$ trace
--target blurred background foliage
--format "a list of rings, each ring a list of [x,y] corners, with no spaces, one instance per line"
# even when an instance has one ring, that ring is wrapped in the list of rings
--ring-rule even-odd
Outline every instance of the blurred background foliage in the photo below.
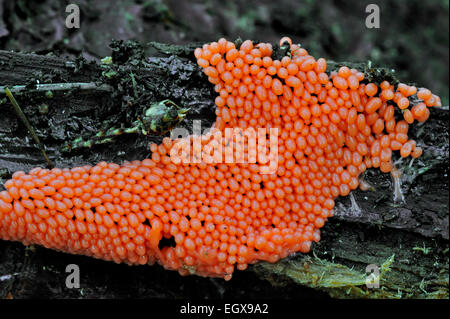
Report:
[[[203,43],[223,37],[233,40],[238,37],[275,43],[283,36],[289,36],[316,56],[338,61],[358,62],[371,60],[374,66],[386,66],[394,69],[401,80],[430,88],[435,93],[441,96],[444,105],[448,105],[449,27],[449,0],[443,0],[350,0],[249,0],[245,1],[195,0],[113,0],[105,1],[83,0],[0,0],[0,49],[31,51],[42,53],[52,53],[74,57],[81,54],[88,59],[97,59],[110,54],[109,44],[112,38],[126,40],[131,39],[144,42],[153,41],[181,44],[195,42]],[[68,3],[77,3],[81,11],[81,29],[67,29],[64,22],[67,15],[65,8]],[[381,12],[381,29],[369,29],[365,27],[366,6],[371,3],[379,5]]]

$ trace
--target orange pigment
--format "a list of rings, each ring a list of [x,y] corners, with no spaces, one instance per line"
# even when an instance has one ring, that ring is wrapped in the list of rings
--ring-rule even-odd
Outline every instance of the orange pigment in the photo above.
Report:
[[[440,99],[427,89],[401,84],[395,86],[388,82],[368,83],[362,72],[343,66],[336,72],[326,73],[327,64],[323,57],[317,60],[287,38],[282,38],[283,45],[290,45],[289,55],[274,61],[270,44],[245,41],[237,48],[235,44],[224,39],[197,48],[194,53],[200,66],[217,93],[215,130],[223,131],[227,128],[278,128],[278,165],[274,174],[261,174],[260,163],[173,163],[169,153],[174,143],[183,142],[192,145],[197,141],[203,144],[214,139],[212,134],[201,137],[195,136],[174,140],[165,137],[161,145],[151,144],[152,158],[119,164],[101,162],[96,165],[59,169],[34,168],[28,174],[18,171],[5,183],[6,191],[0,192],[0,238],[38,245],[70,253],[130,264],[160,264],[183,275],[192,274],[230,279],[235,268],[242,270],[258,261],[275,262],[295,252],[308,253],[312,242],[320,241],[320,229],[332,214],[335,197],[347,195],[359,185],[359,175],[368,168],[375,167],[386,173],[393,169],[392,154],[397,151],[402,157],[419,157],[423,151],[408,135],[408,125],[427,120],[430,106],[440,106]],[[412,107],[409,98],[414,95],[422,101]],[[401,114],[402,120],[396,120],[394,112]],[[183,159],[193,159],[187,155]]]

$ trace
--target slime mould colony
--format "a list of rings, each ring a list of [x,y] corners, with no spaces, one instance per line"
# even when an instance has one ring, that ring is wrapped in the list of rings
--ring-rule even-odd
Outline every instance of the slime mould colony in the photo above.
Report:
[[[235,44],[224,39],[205,45],[193,53],[218,95],[215,100],[217,120],[209,134],[178,139],[163,138],[163,144],[150,146],[152,158],[120,164],[101,162],[94,166],[48,169],[36,168],[27,173],[18,171],[5,183],[6,191],[0,192],[0,238],[41,245],[62,251],[130,264],[159,264],[182,275],[194,274],[230,279],[235,268],[241,270],[260,260],[275,262],[295,252],[309,252],[312,241],[320,241],[320,229],[332,214],[335,197],[347,195],[359,185],[358,176],[368,168],[375,167],[386,173],[393,169],[392,155],[395,150],[403,157],[419,157],[423,151],[408,136],[409,123],[427,121],[430,106],[440,106],[440,99],[428,90],[402,84],[370,83],[360,71],[343,66],[336,72],[326,73],[327,63],[324,58],[316,59],[288,38],[283,38],[280,45],[288,47],[284,56],[276,58],[270,44],[245,41],[237,48]],[[171,159],[175,145],[230,146],[235,150],[241,145],[231,140],[216,138],[228,128],[252,129],[275,128],[278,143],[277,168],[270,174],[261,173],[262,161],[229,163],[219,156],[218,161],[206,163],[188,152],[182,152],[178,162]],[[420,102],[410,108],[410,98],[419,98]],[[246,145],[248,152],[256,151],[256,146]]]

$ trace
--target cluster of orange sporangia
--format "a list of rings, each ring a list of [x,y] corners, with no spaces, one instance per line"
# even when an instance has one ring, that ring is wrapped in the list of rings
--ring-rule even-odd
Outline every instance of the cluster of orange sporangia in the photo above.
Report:
[[[0,238],[37,244],[71,253],[131,264],[152,264],[156,262],[183,275],[192,274],[230,278],[235,268],[242,269],[260,260],[274,262],[295,252],[309,252],[312,241],[320,240],[320,229],[332,214],[335,197],[347,195],[359,185],[358,176],[368,168],[377,166],[385,173],[393,168],[392,151],[400,151],[401,156],[419,157],[423,151],[408,136],[408,126],[415,121],[424,122],[429,116],[429,107],[440,105],[439,99],[428,90],[402,84],[394,86],[385,81],[379,84],[366,82],[362,73],[344,66],[328,75],[326,59],[315,59],[304,49],[284,37],[281,42],[290,44],[289,54],[280,60],[273,59],[271,44],[245,41],[238,47],[224,38],[195,50],[195,57],[218,94],[215,100],[217,119],[213,128],[221,132],[227,128],[278,128],[278,147],[277,170],[271,174],[261,174],[260,163],[235,163],[175,162],[171,160],[170,151],[175,142],[185,142],[190,145],[197,138],[203,143],[213,137],[191,137],[175,140],[165,138],[161,145],[151,144],[152,158],[139,161],[127,162],[121,165],[103,162],[96,165],[64,169],[33,169],[27,174],[17,171],[5,185],[8,190],[0,192]],[[414,95],[423,100],[409,109],[409,97]],[[393,113],[402,111],[404,119],[397,121]],[[162,245],[162,238],[174,240]]]

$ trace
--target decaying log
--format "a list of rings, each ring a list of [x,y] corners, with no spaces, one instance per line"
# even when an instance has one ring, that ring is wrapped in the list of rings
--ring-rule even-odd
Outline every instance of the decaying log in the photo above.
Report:
[[[307,255],[296,254],[274,264],[259,263],[242,272],[237,270],[231,282],[194,276],[181,277],[158,266],[131,267],[50,251],[40,247],[26,247],[19,243],[0,241],[0,296],[19,298],[34,296],[63,298],[70,297],[219,297],[230,296],[291,298],[312,296],[326,296],[325,292],[334,297],[435,298],[448,296],[448,203],[449,199],[448,176],[448,108],[433,109],[429,121],[411,129],[410,134],[425,151],[419,160],[404,160],[395,164],[403,170],[402,185],[405,203],[393,202],[393,184],[390,176],[371,169],[363,177],[375,190],[353,192],[354,197],[339,198],[336,202],[335,216],[328,221],[322,230],[322,238]],[[182,125],[189,128],[193,119],[202,119],[203,130],[214,121],[214,90],[195,62],[193,46],[185,47],[153,43],[144,48],[128,43],[114,43],[112,55],[114,64],[89,62],[82,59],[71,61],[58,57],[0,51],[0,86],[17,87],[15,95],[56,167],[69,167],[106,161],[119,163],[125,160],[142,159],[149,156],[148,142],[161,141],[162,136],[122,134],[112,143],[79,150],[63,151],[64,145],[78,137],[92,135],[106,127],[127,127],[140,113],[145,105],[168,98],[191,110]],[[46,165],[41,153],[23,124],[17,117],[5,95],[0,92],[0,188],[13,172]],[[79,264],[82,272],[82,290],[65,288],[65,266],[71,263]],[[366,288],[367,268],[380,270],[379,288]],[[66,83],[67,88],[60,90],[44,90],[35,84]],[[88,83],[87,87],[71,87],[69,83]]]

